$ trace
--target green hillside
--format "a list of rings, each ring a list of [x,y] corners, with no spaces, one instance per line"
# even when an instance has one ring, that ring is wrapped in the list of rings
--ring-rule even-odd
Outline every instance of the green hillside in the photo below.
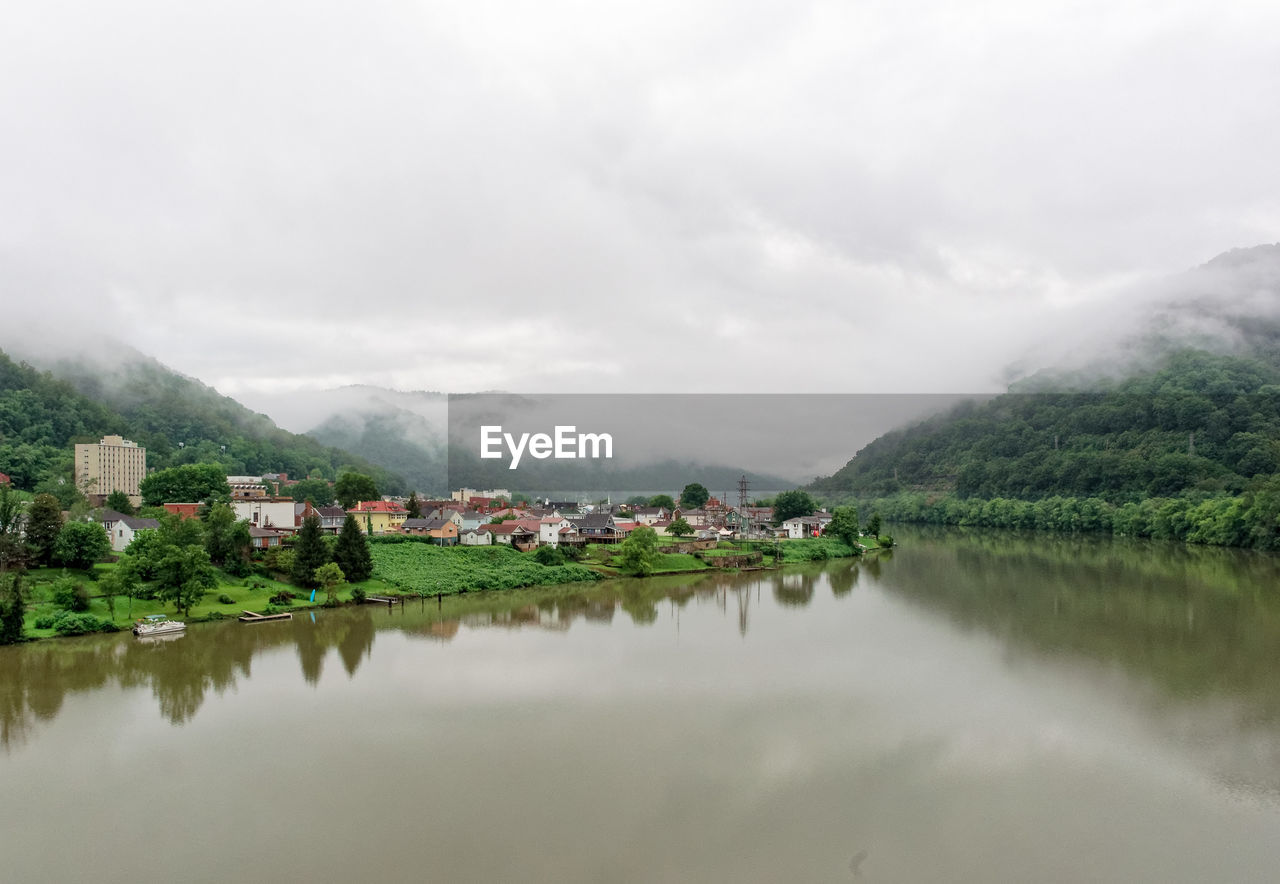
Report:
[[[231,475],[283,472],[302,477],[314,471],[330,479],[345,467],[374,475],[381,490],[396,492],[403,483],[398,477],[346,451],[280,429],[264,415],[256,414],[210,388],[148,359],[123,359],[111,372],[84,363],[60,362],[51,373],[17,362],[0,350],[0,471],[10,474],[16,487],[30,490],[41,483],[70,479],[73,443],[94,441],[105,433],[118,433],[147,448],[148,468],[164,468],[186,463],[218,463]]]
[[[1083,392],[1068,390],[1028,392],[1045,383],[1031,384],[981,404],[971,404],[907,429],[886,434],[865,447],[841,470],[810,485],[810,490],[828,496],[870,497],[906,491],[955,492],[959,497],[1038,499],[1053,496],[1097,497],[1114,503],[1189,493],[1239,493],[1259,478],[1280,470],[1280,370],[1259,360],[1184,350],[1167,356],[1154,372]]]

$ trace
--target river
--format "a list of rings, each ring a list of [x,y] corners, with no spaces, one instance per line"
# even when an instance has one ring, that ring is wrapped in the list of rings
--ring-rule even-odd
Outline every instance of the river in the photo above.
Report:
[[[902,529],[898,550],[860,562],[837,561],[772,573],[690,576],[328,611],[271,624],[195,624],[179,639],[149,642],[122,635],[48,641],[0,649],[0,876],[6,881],[707,881],[816,882],[1275,881],[1280,873],[1280,558],[1255,553],[1116,540]]]

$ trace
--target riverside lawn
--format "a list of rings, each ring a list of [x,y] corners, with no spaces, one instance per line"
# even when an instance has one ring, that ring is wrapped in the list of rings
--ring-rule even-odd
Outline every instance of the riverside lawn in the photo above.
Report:
[[[607,563],[615,547],[591,546],[582,564],[541,565],[532,556],[508,547],[438,547],[419,538],[371,541],[373,576],[367,581],[342,586],[338,594],[339,603],[353,602],[353,590],[362,590],[367,595],[443,595],[591,582],[624,575]],[[54,628],[35,629],[36,619],[62,613],[51,601],[52,585],[64,575],[84,585],[90,596],[87,613],[125,630],[136,620],[152,613],[180,617],[172,605],[159,600],[116,596],[114,617],[97,589],[99,580],[118,566],[114,562],[97,564],[88,570],[41,568],[26,572],[29,597],[25,619],[25,636],[31,639],[55,637]],[[237,618],[243,611],[300,610],[322,607],[326,597],[322,590],[311,603],[310,591],[271,577],[252,575],[240,579],[217,569],[218,583],[182,619],[189,623]],[[852,556],[853,550],[833,537],[780,541],[784,565]],[[647,578],[714,570],[689,553],[660,553],[655,572]],[[771,562],[774,545],[772,541],[723,544],[724,553],[734,554],[758,546],[765,554],[765,562]],[[284,590],[296,596],[286,605],[271,605],[270,598]],[[875,549],[873,538],[862,538],[863,545]]]

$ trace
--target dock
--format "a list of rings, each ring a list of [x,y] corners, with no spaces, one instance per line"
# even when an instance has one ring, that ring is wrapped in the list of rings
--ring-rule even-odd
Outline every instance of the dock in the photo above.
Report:
[[[244,610],[243,615],[238,618],[241,622],[252,623],[285,620],[292,620],[292,613],[287,612],[272,614],[260,614]]]

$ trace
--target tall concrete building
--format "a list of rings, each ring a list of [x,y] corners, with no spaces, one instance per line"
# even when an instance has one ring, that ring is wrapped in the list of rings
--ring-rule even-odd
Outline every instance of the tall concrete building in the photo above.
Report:
[[[140,483],[146,475],[146,449],[117,435],[103,437],[98,444],[75,444],[74,476],[77,487],[94,502],[99,503],[114,490],[125,491],[134,507],[141,505]]]

